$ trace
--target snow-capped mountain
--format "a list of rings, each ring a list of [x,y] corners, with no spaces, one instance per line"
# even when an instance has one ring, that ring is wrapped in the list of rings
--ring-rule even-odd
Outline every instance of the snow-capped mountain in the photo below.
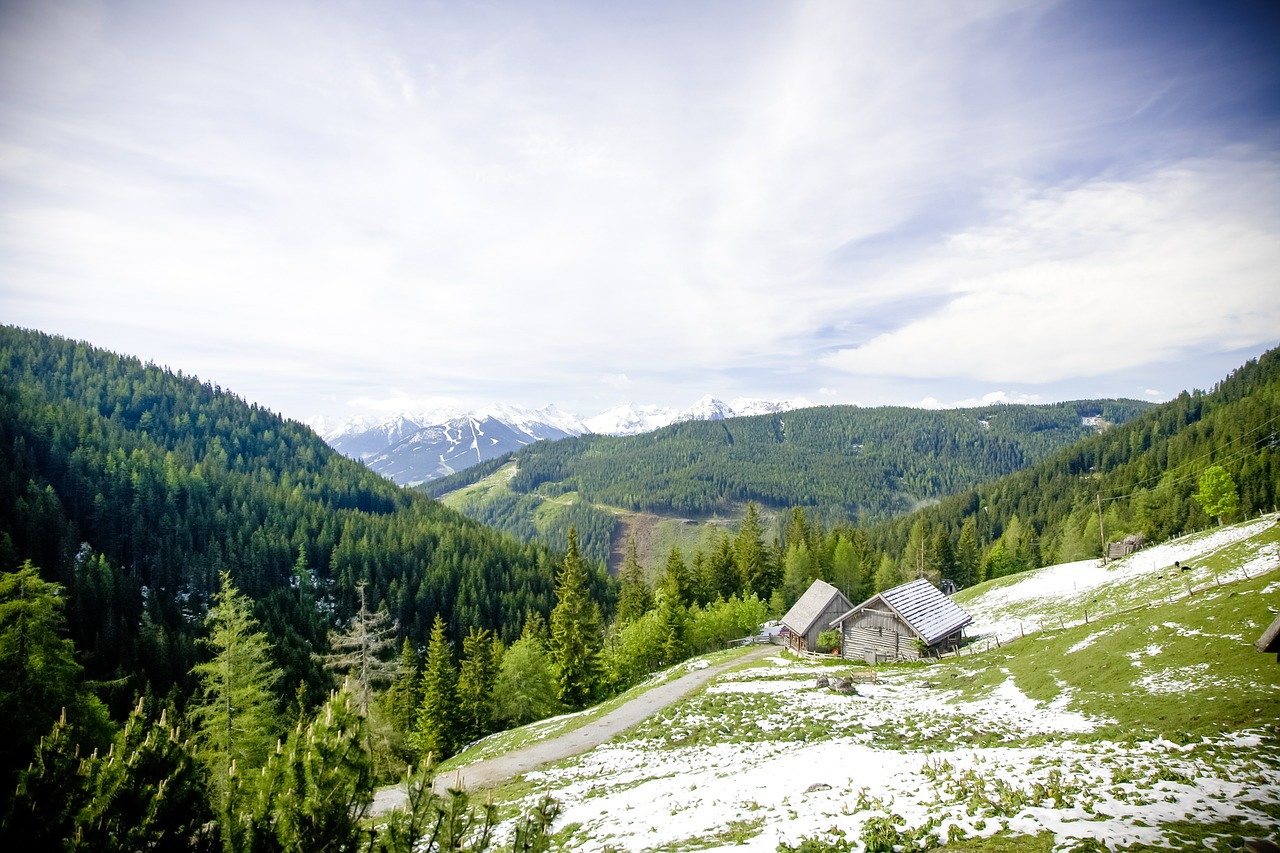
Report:
[[[567,438],[572,434],[544,423],[522,425],[510,423],[493,416],[478,413],[454,418],[443,424],[428,425],[364,460],[370,468],[402,485],[415,485],[444,476],[516,450],[535,441]]]
[[[677,422],[696,420],[721,420],[732,417],[776,413],[813,405],[804,399],[778,402],[738,397],[729,405],[708,394],[683,411],[652,405],[623,404],[586,420],[549,405],[534,411],[521,406],[496,403],[471,412],[444,410],[417,414],[401,413],[380,420],[356,415],[329,430],[321,419],[310,423],[331,447],[402,485],[414,485],[435,479],[502,455],[539,440],[556,440],[584,434],[631,435],[653,431]]]
[[[677,416],[676,421],[680,422],[696,420],[713,421],[722,420],[735,416],[735,412],[729,405],[710,395],[705,395],[688,408],[683,411]]]
[[[591,433],[617,436],[638,434],[653,431],[669,425],[675,421],[679,414],[676,410],[660,406],[648,405],[637,406],[631,402],[610,409],[585,421],[585,424]]]

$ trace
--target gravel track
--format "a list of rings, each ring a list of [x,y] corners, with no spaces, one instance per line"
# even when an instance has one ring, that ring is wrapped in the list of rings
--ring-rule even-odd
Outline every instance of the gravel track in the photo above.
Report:
[[[503,755],[478,761],[436,777],[434,784],[437,792],[443,794],[447,788],[460,788],[471,791],[492,787],[543,766],[589,751],[631,728],[709,682],[726,670],[777,653],[773,645],[757,648],[728,662],[692,671],[672,681],[649,690],[601,717],[577,729],[547,740],[528,745]],[[403,805],[406,793],[399,785],[377,790],[370,814],[377,815]]]

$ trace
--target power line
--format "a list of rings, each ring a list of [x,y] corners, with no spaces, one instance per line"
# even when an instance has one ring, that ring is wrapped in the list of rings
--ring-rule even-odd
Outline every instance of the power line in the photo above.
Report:
[[[1197,470],[1224,448],[1221,448],[1207,452],[1201,456],[1180,464],[1175,468],[1152,476],[1129,487],[1125,493],[1099,499],[1109,501],[1130,498],[1139,493],[1154,491],[1154,488],[1145,488],[1147,484],[1154,483],[1165,486],[1174,486],[1193,481],[1199,477],[1202,472]],[[1278,414],[1226,444],[1225,449],[1249,439],[1253,442],[1268,428],[1280,422],[1280,414]],[[1218,460],[1218,464],[1231,463],[1257,452],[1255,447],[1241,447],[1236,453]],[[1193,469],[1185,475],[1172,480],[1164,479],[1170,474],[1185,468]],[[1117,488],[1111,491],[1121,491]]]

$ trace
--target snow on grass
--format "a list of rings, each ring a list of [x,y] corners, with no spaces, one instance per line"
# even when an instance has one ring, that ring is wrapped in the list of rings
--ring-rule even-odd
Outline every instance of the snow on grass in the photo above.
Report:
[[[1183,847],[1201,844],[1185,826],[1266,827],[1280,824],[1280,757],[1272,666],[1223,666],[1215,655],[1248,643],[1257,621],[1258,600],[1280,593],[1280,581],[1214,585],[1275,570],[1280,563],[1272,517],[1155,546],[1105,567],[1094,561],[1052,567],[985,585],[962,603],[981,629],[1005,640],[1037,629],[1084,624],[1082,608],[1089,606],[1096,631],[1075,627],[1060,641],[1051,630],[988,655],[977,654],[931,666],[881,667],[875,683],[858,682],[854,697],[817,687],[817,677],[857,673],[860,666],[776,655],[748,668],[726,673],[702,691],[594,751],[527,776],[524,791],[551,792],[565,807],[556,824],[558,850],[598,851],[774,850],[838,830],[854,841],[876,828],[901,832],[897,849],[918,849],[929,836],[938,842],[1002,834],[1052,834],[1057,849],[1070,849],[1077,841],[1102,838],[1111,850],[1135,844]],[[1177,735],[1243,691],[1257,696],[1257,720],[1237,713],[1233,731],[1210,722],[1194,736]],[[1113,656],[1138,668],[1132,678],[1110,674],[1116,701],[1138,697],[1121,710],[1093,686],[1091,656]],[[1163,706],[1193,709],[1149,725]],[[1052,700],[1040,701],[1021,690],[1011,668],[1022,680]],[[1061,677],[1053,667],[1055,642],[1071,643],[1055,659],[1066,662]],[[1174,560],[1192,564],[1189,572],[1168,572]],[[1233,618],[1245,600],[1254,616]],[[1186,600],[1178,592],[1192,584],[1199,588]]]
[[[1250,522],[1189,535],[1138,551],[1105,565],[1099,560],[1087,560],[1045,567],[994,581],[956,596],[956,600],[974,619],[965,632],[971,637],[990,637],[1003,642],[1046,627],[1063,627],[1083,623],[1099,616],[1161,599],[1179,596],[1203,585],[1225,583],[1268,572],[1280,565],[1280,544],[1265,542],[1240,555],[1230,551],[1276,524],[1278,516],[1270,514]],[[1173,569],[1175,561],[1190,567],[1186,572]],[[1230,563],[1218,569],[1220,562]]]
[[[1267,825],[1270,818],[1258,806],[1280,809],[1280,757],[1257,749],[1266,740],[1255,733],[1238,733],[1182,746],[1160,739],[1140,744],[1079,740],[1100,722],[1069,710],[1069,690],[1050,705],[1030,699],[1008,678],[979,700],[958,701],[956,692],[928,685],[926,669],[894,672],[877,684],[858,685],[859,696],[842,696],[814,686],[809,666],[783,662],[734,673],[668,716],[581,757],[526,777],[538,791],[549,790],[565,805],[560,821],[562,848],[582,851],[716,849],[769,851],[838,829],[857,839],[870,822],[897,816],[906,828],[930,827],[940,838],[988,836],[1005,829],[1029,835],[1051,831],[1060,845],[1075,839],[1106,838],[1111,845],[1163,843],[1162,823],[1244,820]],[[1177,690],[1176,674],[1164,673],[1151,683],[1159,690]],[[756,733],[784,735],[725,740],[750,725]],[[744,716],[731,704],[734,697],[750,705]],[[1001,735],[992,746],[979,741],[994,730]],[[912,746],[922,734],[932,747]]]

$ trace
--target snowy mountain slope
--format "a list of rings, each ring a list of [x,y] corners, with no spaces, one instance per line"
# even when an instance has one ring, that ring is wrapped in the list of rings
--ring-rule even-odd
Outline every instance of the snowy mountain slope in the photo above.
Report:
[[[454,418],[444,423],[425,426],[364,459],[368,467],[402,485],[415,485],[444,476],[516,450],[537,440],[554,440],[569,437],[570,433],[546,423],[517,419],[517,423],[512,423],[495,416],[478,414]]]

